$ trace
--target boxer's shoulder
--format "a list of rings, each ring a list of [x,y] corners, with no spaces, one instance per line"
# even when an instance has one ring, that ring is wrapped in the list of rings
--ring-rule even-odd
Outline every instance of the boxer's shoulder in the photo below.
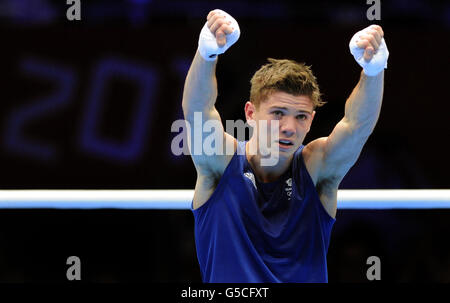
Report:
[[[324,136],[323,138],[319,138],[307,144],[303,149],[301,153],[304,162],[307,170],[310,175],[312,179],[314,184],[317,184],[320,174],[320,170],[322,167],[322,161],[324,153],[324,148],[326,143],[326,139]]]

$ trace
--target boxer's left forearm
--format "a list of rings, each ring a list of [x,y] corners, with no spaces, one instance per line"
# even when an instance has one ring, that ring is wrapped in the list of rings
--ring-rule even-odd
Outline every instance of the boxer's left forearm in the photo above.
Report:
[[[384,81],[384,70],[377,75],[370,77],[361,72],[361,76],[359,81],[355,88],[354,88],[345,105],[345,120],[357,134],[365,137],[371,134],[375,126],[379,116],[382,102]]]

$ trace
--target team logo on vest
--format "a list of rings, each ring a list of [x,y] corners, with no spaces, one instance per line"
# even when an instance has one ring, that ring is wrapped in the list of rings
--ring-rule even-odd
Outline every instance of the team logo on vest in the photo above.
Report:
[[[244,175],[246,177],[252,182],[255,188],[256,188],[256,184],[254,175],[252,174],[254,173],[249,172],[245,172]]]
[[[291,199],[292,191],[292,178],[290,178],[286,180],[285,191],[289,200]]]

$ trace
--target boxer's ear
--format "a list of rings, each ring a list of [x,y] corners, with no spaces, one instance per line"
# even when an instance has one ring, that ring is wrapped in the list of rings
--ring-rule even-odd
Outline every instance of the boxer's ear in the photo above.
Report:
[[[251,101],[247,101],[244,108],[245,112],[246,119],[247,123],[249,120],[254,120],[254,115],[256,111],[256,107],[255,106]]]

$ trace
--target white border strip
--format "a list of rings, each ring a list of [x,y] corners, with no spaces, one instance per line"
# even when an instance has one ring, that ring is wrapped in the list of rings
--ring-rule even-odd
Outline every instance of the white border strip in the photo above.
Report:
[[[128,209],[190,209],[194,190],[0,190],[0,209]],[[339,190],[338,195],[338,209],[443,209],[450,208],[450,190]]]

